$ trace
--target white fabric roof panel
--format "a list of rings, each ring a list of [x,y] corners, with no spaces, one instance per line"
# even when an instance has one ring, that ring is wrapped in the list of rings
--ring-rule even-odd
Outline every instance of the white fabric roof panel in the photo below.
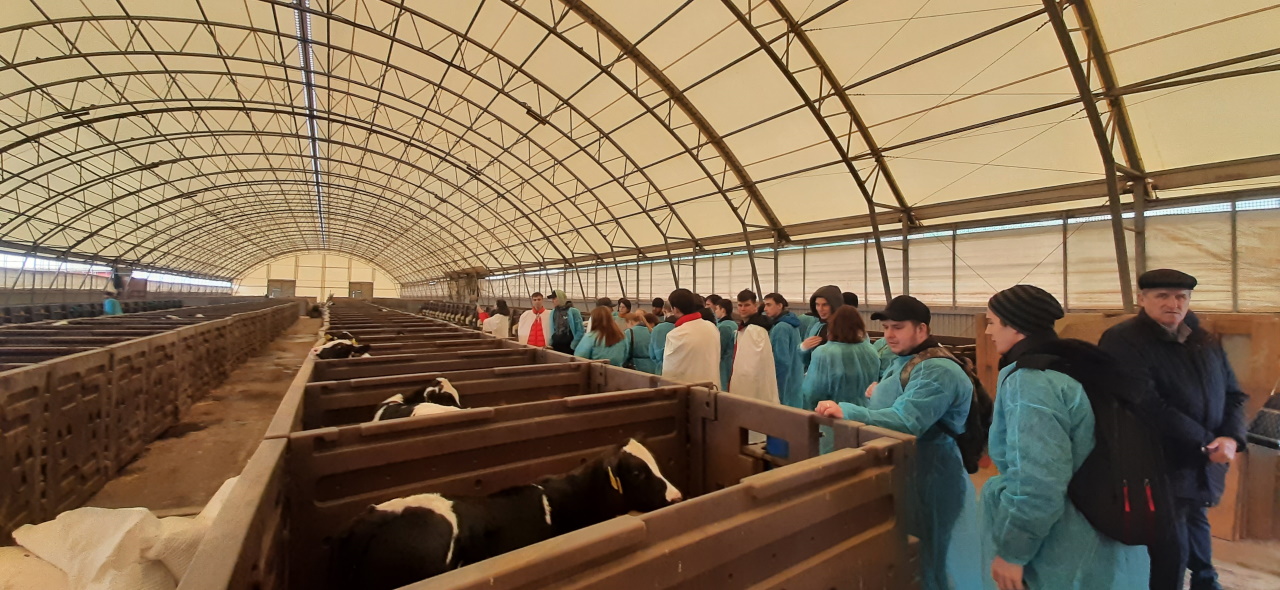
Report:
[[[228,278],[292,252],[331,248],[379,265],[407,283],[478,265],[495,271],[633,256],[636,251],[683,251],[700,242],[753,244],[869,230],[863,181],[883,222],[920,207],[958,203],[925,225],[1098,205],[1107,190],[1040,199],[1066,185],[1103,180],[1104,164],[1058,37],[1042,4],[1015,0],[878,2],[870,0],[517,1],[261,0],[240,2],[22,0],[7,7],[0,34],[0,247]],[[1211,164],[1231,170],[1183,174],[1167,196],[1275,185],[1280,149],[1280,116],[1269,103],[1280,91],[1280,53],[1270,32],[1280,28],[1280,6],[1259,0],[1224,3],[1096,0],[1062,8],[1118,162],[1140,173]],[[1122,96],[1140,163],[1119,148],[1128,138],[1110,111],[1107,94]],[[1105,60],[1092,60],[1095,38],[1108,50]],[[883,154],[883,162],[855,123],[855,116]],[[1082,30],[1080,14],[1092,15],[1097,30]],[[1114,88],[1098,68],[1113,66]],[[1263,157],[1246,170],[1233,161]],[[1026,200],[998,196],[1028,190]]]

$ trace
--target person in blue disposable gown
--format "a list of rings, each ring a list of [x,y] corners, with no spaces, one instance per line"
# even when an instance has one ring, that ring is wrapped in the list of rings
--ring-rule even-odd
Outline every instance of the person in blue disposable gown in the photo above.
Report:
[[[651,374],[658,374],[656,362],[650,357],[651,331],[652,326],[645,313],[641,311],[637,311],[627,316],[628,323],[627,336],[631,342],[630,361],[636,370]]]
[[[770,293],[764,297],[764,312],[774,323],[770,335],[774,355],[775,369],[780,401],[783,405],[804,410],[811,410],[811,406],[806,407],[800,395],[800,391],[804,377],[804,371],[800,357],[799,345],[801,340],[800,328],[802,324],[796,314],[788,310],[788,301],[779,293]]]
[[[991,564],[986,587],[993,590],[1017,589],[1120,590],[1147,588],[1149,569],[1146,547],[1125,545],[1101,535],[1072,504],[1066,493],[1069,482],[1094,447],[1094,417],[1088,397],[1079,382],[1058,371],[1018,367],[1017,360],[1036,354],[1064,355],[1080,347],[1098,350],[1085,342],[1057,340],[1053,324],[1064,313],[1054,296],[1032,285],[1018,285],[993,295],[988,305],[988,334],[1002,358],[988,451],[1000,473],[985,484],[981,497],[984,564]],[[1075,358],[1071,365],[1086,364]]]
[[[880,360],[880,366],[882,371],[892,364],[896,356],[888,346],[887,340],[882,337],[874,342],[872,345]]]
[[[828,285],[817,290],[810,298],[810,309],[816,320],[803,335],[803,339],[800,346],[803,365],[806,371],[809,367],[813,350],[827,342],[828,321],[844,304],[844,299],[839,287],[832,285]]]
[[[733,301],[726,299],[719,299],[714,305],[712,311],[717,321],[717,327],[720,333],[721,356],[720,364],[721,384],[722,390],[728,390],[729,382],[731,378],[738,325],[733,318]]]
[[[870,344],[865,341],[865,326],[861,316],[855,308],[845,305],[840,308],[832,318],[828,326],[828,342],[814,350],[808,373],[804,377],[800,395],[802,409],[813,409],[823,400],[867,406],[866,390],[879,379],[879,360]],[[834,433],[827,427],[821,426],[820,452],[824,454],[834,450]]]
[[[103,305],[103,314],[108,316],[113,315],[123,315],[123,311],[121,303],[115,298],[115,294],[110,291],[105,291],[103,294],[104,298]]]
[[[882,321],[888,344],[898,356],[882,376],[866,406],[823,400],[815,409],[820,415],[851,420],[916,436],[916,454],[907,491],[905,522],[907,532],[920,539],[921,585],[922,590],[968,590],[982,587],[983,577],[974,487],[966,471],[956,442],[939,425],[958,433],[964,430],[973,392],[972,382],[959,364],[944,358],[927,359],[915,366],[905,387],[900,380],[901,371],[914,355],[938,344],[929,334],[930,313],[927,306],[910,296],[898,296],[871,318]]]
[[[574,350],[574,355],[589,360],[595,360],[604,359],[609,361],[611,365],[618,367],[624,366],[630,354],[630,340],[613,320],[611,308],[603,306],[597,306],[591,313],[591,330],[586,332]]]
[[[654,362],[657,374],[661,375],[663,367],[665,346],[667,335],[676,327],[677,315],[668,302],[664,302],[663,310],[667,317],[654,326],[650,334],[650,358]]]

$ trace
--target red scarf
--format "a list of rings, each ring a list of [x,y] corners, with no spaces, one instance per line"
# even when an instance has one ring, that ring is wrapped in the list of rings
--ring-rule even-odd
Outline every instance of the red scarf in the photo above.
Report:
[[[701,319],[703,319],[700,312],[697,312],[689,314],[683,316],[676,321],[676,326],[677,328],[689,322]]]

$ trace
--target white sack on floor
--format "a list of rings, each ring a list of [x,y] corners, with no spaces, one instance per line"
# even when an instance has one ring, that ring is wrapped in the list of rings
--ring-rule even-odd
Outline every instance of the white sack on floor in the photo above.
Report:
[[[226,481],[198,516],[158,518],[148,510],[141,508],[114,509],[82,508],[64,512],[53,521],[21,527],[12,534],[16,542],[30,552],[66,573],[69,590],[174,590],[194,555],[199,543],[225,500],[236,478]],[[15,586],[13,590],[26,590]]]

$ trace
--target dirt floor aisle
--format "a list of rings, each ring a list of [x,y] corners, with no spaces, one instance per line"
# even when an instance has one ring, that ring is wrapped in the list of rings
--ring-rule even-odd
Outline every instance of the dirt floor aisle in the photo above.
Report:
[[[256,448],[290,383],[314,342],[321,320],[302,317],[285,333],[259,354],[231,373],[226,381],[186,412],[181,422],[168,430],[85,505],[108,508],[143,507],[164,514],[196,513],[207,502],[226,479],[238,475]]]

